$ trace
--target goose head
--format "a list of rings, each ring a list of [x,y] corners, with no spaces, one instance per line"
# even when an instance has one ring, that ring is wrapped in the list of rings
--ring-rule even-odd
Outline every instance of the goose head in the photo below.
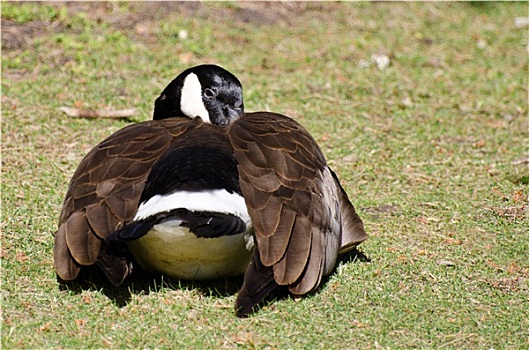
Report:
[[[242,85],[234,75],[219,66],[207,64],[193,67],[186,70],[179,75],[167,86],[156,100],[153,119],[157,120],[180,116],[185,116],[191,118],[200,117],[207,123],[222,126],[226,126],[241,117],[244,112]]]

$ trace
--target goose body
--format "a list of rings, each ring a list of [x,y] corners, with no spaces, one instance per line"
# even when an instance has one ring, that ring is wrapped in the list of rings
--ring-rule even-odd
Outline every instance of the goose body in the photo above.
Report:
[[[240,191],[236,160],[224,130],[208,124],[204,124],[171,141],[171,146],[154,165],[147,180],[138,208],[131,222],[109,236],[109,240],[114,241],[125,242],[138,263],[145,269],[188,280],[209,280],[239,275],[243,274],[248,266],[253,246],[253,234],[251,222],[244,199]]]
[[[183,72],[165,89],[155,103],[154,120],[129,126],[118,131],[97,146],[84,158],[72,178],[62,210],[58,230],[55,235],[54,262],[57,273],[64,280],[75,280],[82,266],[97,264],[114,284],[119,285],[131,273],[133,264],[129,252],[139,264],[147,269],[183,279],[206,280],[244,274],[244,282],[236,302],[237,316],[245,316],[277,286],[287,286],[294,295],[303,295],[318,287],[323,276],[331,272],[339,254],[354,248],[367,238],[362,222],[316,142],[304,128],[288,117],[271,112],[243,113],[242,88],[237,79],[228,72],[216,66],[199,66]]]

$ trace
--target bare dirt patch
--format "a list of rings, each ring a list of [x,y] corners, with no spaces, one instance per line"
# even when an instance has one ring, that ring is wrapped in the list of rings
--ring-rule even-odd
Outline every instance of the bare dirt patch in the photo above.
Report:
[[[125,5],[118,2],[83,2],[71,1],[69,2],[42,2],[41,5],[60,7],[66,7],[68,14],[75,14],[84,13],[85,18],[101,23],[106,23],[118,29],[127,29],[136,28],[136,34],[142,34],[141,28],[147,26],[153,22],[162,21],[175,14],[187,17],[198,17],[208,21],[229,22],[257,26],[281,24],[286,25],[292,24],[294,20],[299,18],[309,12],[317,12],[324,15],[321,3],[292,2],[294,3],[243,2],[230,5],[225,5],[197,2],[132,2]],[[2,19],[2,49],[9,51],[21,50],[31,47],[32,40],[37,37],[47,35],[51,32],[62,32],[68,30],[58,22],[33,21],[25,23],[19,23],[6,19]],[[328,11],[331,4],[326,4],[325,11]]]

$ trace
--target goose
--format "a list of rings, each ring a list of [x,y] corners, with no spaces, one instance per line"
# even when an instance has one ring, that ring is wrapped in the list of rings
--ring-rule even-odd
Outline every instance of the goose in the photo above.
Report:
[[[54,244],[54,268],[60,280],[75,280],[84,266],[97,265],[114,285],[119,286],[131,274],[135,263],[147,270],[186,280],[211,280],[238,275],[245,275],[235,303],[236,316],[245,317],[278,287],[285,287],[294,295],[305,295],[316,289],[324,276],[332,272],[338,256],[353,249],[367,238],[363,223],[315,140],[300,124],[287,116],[270,112],[244,113],[241,82],[232,74],[217,65],[200,65],[185,70],[166,87],[155,101],[153,120],[133,124],[117,131],[88,152],[74,173],[65,196]]]

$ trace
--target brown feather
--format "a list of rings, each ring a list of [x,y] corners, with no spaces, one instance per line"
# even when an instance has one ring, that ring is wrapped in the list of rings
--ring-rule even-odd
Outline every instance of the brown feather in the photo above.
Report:
[[[269,202],[272,197],[270,193],[261,191],[254,191],[249,188],[246,191],[247,195],[245,197],[245,202],[248,210],[254,210],[258,211],[261,210],[267,206]],[[240,183],[241,189],[246,186],[250,186],[249,180],[245,180]]]
[[[69,251],[66,240],[66,222],[59,227],[59,228],[55,236],[55,241],[53,253],[54,263],[54,267],[59,277],[64,280],[71,280],[75,278],[78,274],[80,270],[80,266],[73,260]]]
[[[259,256],[258,249],[254,249],[251,260],[244,276],[244,282],[240,291],[237,297],[235,305],[236,313],[238,317],[244,317],[249,313],[268,295],[278,286],[274,279],[274,275],[273,268],[265,266],[262,263]]]
[[[133,267],[132,262],[127,260],[126,255],[122,251],[123,247],[120,246],[116,247],[111,247],[107,242],[103,242],[96,263],[98,266],[105,274],[112,284],[118,286],[122,284],[128,275],[132,274]]]
[[[276,173],[274,172],[262,172],[256,173],[258,172],[251,174],[246,174],[245,180],[249,182],[250,185],[260,191],[271,193],[277,190],[281,187],[281,183]]]
[[[311,235],[311,223],[306,216],[296,216],[294,225],[289,233],[282,233],[285,234],[290,234],[290,240],[287,248],[288,252],[274,267],[274,277],[277,283],[281,285],[289,285],[295,282],[300,276],[305,269],[308,260],[312,242]],[[278,232],[275,234],[282,234]]]
[[[263,154],[262,150],[259,145],[254,142],[248,142],[246,148],[247,150],[244,152],[248,155],[246,157],[248,162],[252,164],[257,168],[267,171],[269,162],[265,155]]]
[[[113,232],[117,229],[120,222],[122,223],[120,219],[114,215],[109,207],[105,201],[101,201],[89,205],[85,207],[85,216],[90,226],[92,232],[102,239],[106,238],[109,234]]]
[[[71,255],[79,265],[90,265],[94,263],[99,252],[99,248],[101,244],[101,240],[96,237],[92,232],[90,228],[83,212],[79,211],[71,215],[63,226],[64,228],[66,243]]]
[[[256,237],[258,247],[262,247],[259,249],[261,262],[266,266],[270,266],[279,262],[285,255],[296,219],[296,212],[284,207],[278,214],[277,212],[278,217],[268,220],[278,224],[277,225],[274,230],[261,230],[256,227],[256,231],[262,232],[262,234],[257,234]],[[255,216],[263,217],[260,215],[254,215]],[[249,215],[253,218],[252,213]]]
[[[280,198],[272,196],[270,196],[270,199],[267,204],[263,209],[259,210],[248,208],[250,216],[252,219],[252,224],[261,234],[257,238],[263,237],[265,238],[273,234],[276,230],[278,226],[281,215],[282,207],[282,202]],[[241,191],[251,191],[252,186],[241,186]]]
[[[313,241],[310,247],[310,258],[308,259],[308,263],[302,276],[294,283],[290,285],[289,290],[295,295],[302,295],[308,293],[316,288],[320,284],[323,273],[322,262],[325,253],[322,238],[324,238],[318,228],[314,227],[313,226],[311,234]]]

